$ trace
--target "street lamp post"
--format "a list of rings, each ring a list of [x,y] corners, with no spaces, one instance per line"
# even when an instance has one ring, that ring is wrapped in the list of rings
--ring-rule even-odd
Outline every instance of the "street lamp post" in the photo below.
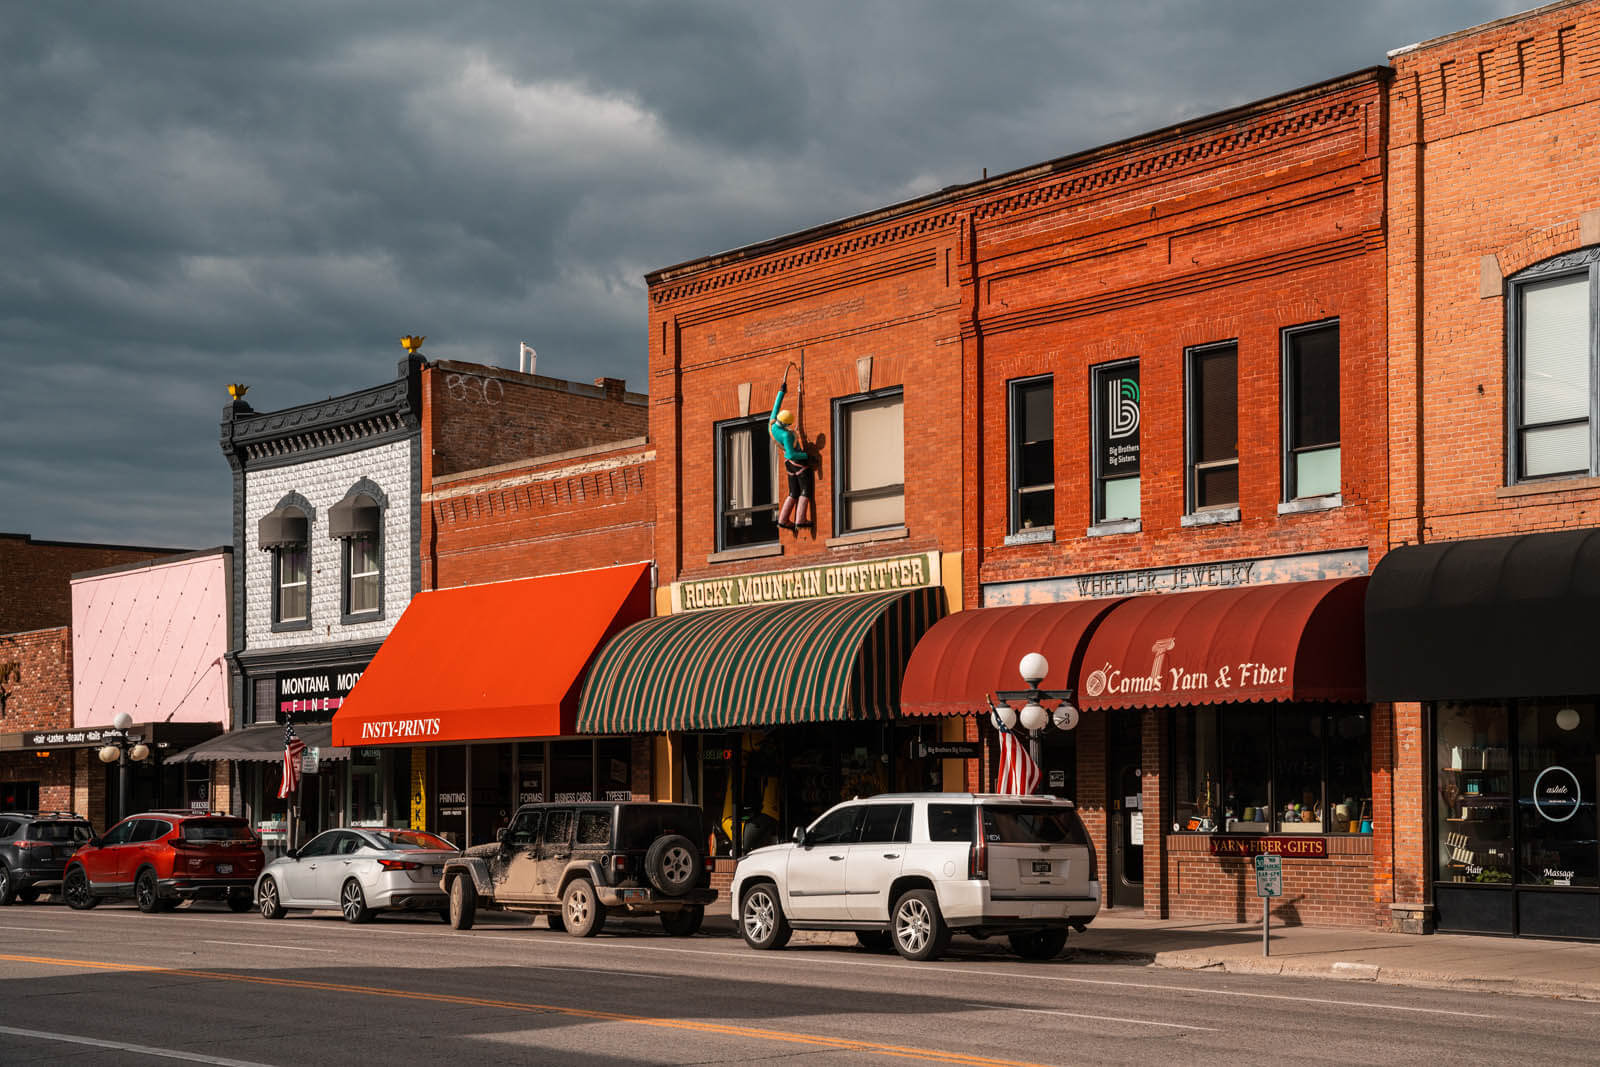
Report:
[[[1041,739],[1048,725],[1053,724],[1060,730],[1074,729],[1081,717],[1073,702],[1073,689],[1051,690],[1039,688],[1049,671],[1049,663],[1041,653],[1031,652],[1023,656],[1018,666],[1019,674],[1028,687],[1024,690],[1000,691],[996,695],[1002,703],[994,708],[993,717],[996,728],[1028,740],[1030,756],[1037,765],[1041,758]],[[1040,703],[1047,700],[1057,702],[1053,712]],[[1013,702],[1022,704],[1020,710],[1011,706]]]
[[[107,743],[98,750],[98,758],[104,763],[109,764],[115,762],[119,764],[118,805],[118,819],[125,818],[129,813],[129,761],[142,762],[150,757],[149,745],[142,739],[127,733],[132,725],[132,717],[124,711],[114,718],[113,724],[119,732],[119,736],[106,739]]]

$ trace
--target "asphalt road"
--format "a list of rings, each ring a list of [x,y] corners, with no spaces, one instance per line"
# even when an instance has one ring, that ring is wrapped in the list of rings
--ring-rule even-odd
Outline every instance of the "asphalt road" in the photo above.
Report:
[[[0,909],[0,1063],[407,1063],[733,1063],[788,1060],[825,1063],[1298,1063],[1487,1062],[1592,1063],[1600,1058],[1600,1004],[1341,982],[1169,971],[1133,965],[1061,961],[1029,965],[978,942],[958,940],[947,960],[919,965],[853,948],[814,946],[758,954],[726,932],[673,940],[653,922],[613,923],[596,939],[581,940],[492,915],[464,934],[429,918],[384,918],[357,928],[331,913],[298,913],[276,922],[203,904],[147,916],[126,905],[105,905],[85,914],[44,903]]]

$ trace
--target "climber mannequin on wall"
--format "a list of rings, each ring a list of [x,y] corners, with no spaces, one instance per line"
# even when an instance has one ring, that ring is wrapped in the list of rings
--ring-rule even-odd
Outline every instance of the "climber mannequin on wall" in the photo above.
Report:
[[[783,451],[789,492],[779,509],[776,526],[794,531],[798,527],[813,527],[812,508],[812,473],[809,454],[804,450],[799,432],[795,429],[796,419],[794,413],[781,407],[787,391],[787,366],[776,396],[769,424],[770,435]]]

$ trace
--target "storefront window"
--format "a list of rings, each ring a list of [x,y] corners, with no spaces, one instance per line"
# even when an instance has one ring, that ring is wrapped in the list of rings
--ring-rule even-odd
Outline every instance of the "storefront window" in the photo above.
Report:
[[[459,847],[465,847],[466,783],[466,746],[452,746],[433,749],[430,753],[434,762],[432,779],[434,783],[433,814],[429,828]]]
[[[596,775],[600,783],[601,799],[608,801],[628,801],[632,799],[631,763],[631,739],[624,737],[610,737],[595,739]]]
[[[1455,882],[1498,883],[1511,881],[1511,771],[1507,716],[1503,705],[1442,704],[1435,724],[1438,801],[1437,835],[1440,879]]]
[[[1234,707],[1219,716],[1221,727],[1221,751],[1227,754],[1223,764],[1224,830],[1231,832],[1267,832],[1271,827],[1272,800],[1269,794],[1271,778],[1271,751],[1270,712],[1258,708]]]
[[[551,781],[552,799],[557,802],[588,802],[594,799],[594,769],[593,765],[594,743],[589,740],[557,741],[551,743]]]
[[[474,845],[495,842],[498,831],[507,827],[514,811],[511,758],[511,745],[506,742],[468,745],[472,761],[471,789],[472,801],[470,844]]]
[[[1371,833],[1371,723],[1366,708],[1333,705],[1266,705],[1174,710],[1169,719],[1172,757],[1171,827],[1173,832],[1286,833]]]
[[[387,822],[384,795],[385,781],[382,774],[382,750],[367,748],[356,748],[351,750],[350,771],[350,795],[351,825],[382,826]]]
[[[1597,763],[1596,705],[1591,702],[1523,701],[1517,707],[1517,815],[1519,882],[1532,885],[1593,887],[1600,884],[1600,846],[1597,842],[1595,795]]]
[[[549,799],[546,791],[545,774],[546,745],[541,742],[524,742],[518,747],[518,804],[540,803]]]

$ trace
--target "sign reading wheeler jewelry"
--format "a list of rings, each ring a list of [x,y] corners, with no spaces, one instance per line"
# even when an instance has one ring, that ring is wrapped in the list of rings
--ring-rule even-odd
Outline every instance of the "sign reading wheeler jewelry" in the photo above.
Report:
[[[672,583],[671,590],[674,613],[919,588],[937,584],[941,581],[939,553],[931,552],[915,555],[818,566],[770,573]]]
[[[1176,592],[1356,576],[1368,573],[1368,550],[1363,548],[1291,556],[1211,562],[1122,571],[1104,572],[1022,582],[985,584],[982,603],[987,607],[1128,596],[1162,592]]]

